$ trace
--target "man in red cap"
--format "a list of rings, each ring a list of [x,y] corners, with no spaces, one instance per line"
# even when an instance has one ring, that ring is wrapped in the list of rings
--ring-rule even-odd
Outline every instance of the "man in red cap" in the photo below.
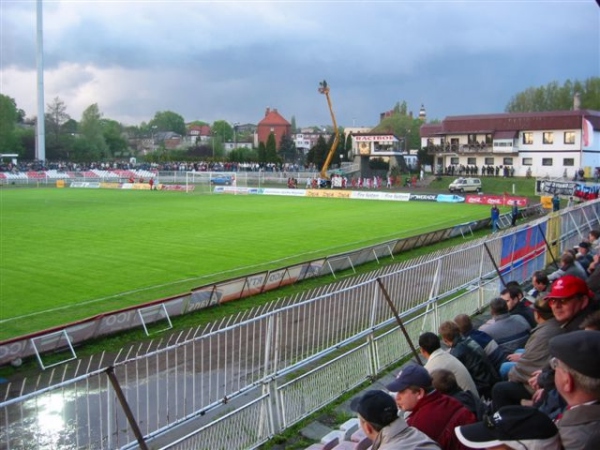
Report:
[[[551,291],[546,297],[556,319],[567,334],[579,330],[582,323],[588,315],[594,311],[594,305],[590,304],[593,294],[589,289],[585,280],[573,275],[567,275],[560,278],[553,283]],[[554,385],[554,370],[550,366],[543,370],[534,372],[529,381],[530,386],[536,390],[533,398],[534,404],[538,405],[540,409],[553,417],[560,411],[564,404],[557,394]]]
[[[567,332],[578,330],[584,318],[594,310],[590,302],[594,295],[589,289],[585,280],[573,275],[566,275],[555,281],[552,285],[551,291],[546,297],[556,319]]]

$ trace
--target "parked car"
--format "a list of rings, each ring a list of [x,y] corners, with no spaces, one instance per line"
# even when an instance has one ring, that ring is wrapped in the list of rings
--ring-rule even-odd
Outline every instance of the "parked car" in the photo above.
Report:
[[[214,185],[232,185],[233,183],[233,177],[231,176],[220,176],[211,179],[211,184]]]
[[[449,186],[449,190],[451,193],[458,192],[462,193],[463,192],[481,192],[481,180],[478,178],[462,178],[462,177],[453,181]]]

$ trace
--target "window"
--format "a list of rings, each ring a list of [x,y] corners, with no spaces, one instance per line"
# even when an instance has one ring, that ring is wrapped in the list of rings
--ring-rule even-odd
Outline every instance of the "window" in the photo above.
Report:
[[[513,165],[513,158],[511,157],[506,157],[508,158],[503,158],[503,165]]]
[[[433,147],[434,143],[434,142],[433,138],[428,138],[427,141],[427,146],[429,147]]]
[[[469,144],[473,144],[477,143],[477,135],[475,134],[468,134],[468,142]]]
[[[522,158],[522,165],[525,166],[531,166],[533,165],[532,160],[532,158]]]
[[[575,132],[569,131],[565,132],[564,133],[564,144],[575,144]]]
[[[543,158],[542,161],[542,166],[551,166],[553,165],[553,161],[552,158]]]
[[[523,144],[525,144],[529,145],[533,144],[533,133],[531,132],[524,132],[522,136]]]
[[[543,135],[543,144],[553,144],[554,139],[553,136],[553,132],[544,132]]]
[[[485,137],[485,143],[489,145],[490,144],[492,144],[492,134],[486,134]]]
[[[468,158],[467,159],[467,165],[476,165],[476,158],[470,157]]]
[[[493,167],[494,163],[494,158],[492,157],[486,157],[485,160],[484,164],[487,165],[492,165]]]
[[[563,160],[563,166],[574,166],[574,158],[566,158],[564,159]]]
[[[457,157],[452,157],[450,160],[451,165],[458,165],[459,163],[459,158]]]

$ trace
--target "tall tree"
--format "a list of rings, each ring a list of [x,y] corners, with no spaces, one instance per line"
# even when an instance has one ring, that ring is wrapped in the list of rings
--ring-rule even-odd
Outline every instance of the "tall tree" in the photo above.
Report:
[[[19,111],[13,98],[0,94],[0,153],[16,153],[20,154],[24,151],[16,132],[16,126],[19,120]]]
[[[79,127],[80,134],[77,140],[76,150],[77,158],[86,161],[100,160],[109,156],[109,148],[104,138],[102,122],[102,115],[99,110],[97,103],[91,105],[83,112]]]
[[[296,134],[297,132],[296,119],[294,115],[291,118],[291,132],[292,134]]]
[[[168,132],[170,131],[178,134],[184,136],[186,135],[186,129],[185,122],[182,116],[174,112],[170,111],[160,111],[156,112],[154,117],[149,123],[149,128],[152,129],[156,126],[155,130],[161,132]]]
[[[323,135],[320,135],[318,139],[316,144],[310,149],[307,155],[307,162],[312,163],[317,167],[321,169],[324,163],[329,149]]]
[[[48,159],[69,159],[69,148],[66,146],[73,140],[64,139],[64,125],[70,120],[70,116],[66,112],[67,108],[65,104],[59,97],[55,97],[52,102],[46,105],[46,112],[45,116],[46,122],[46,148]]]
[[[514,95],[505,108],[506,112],[533,112],[563,110],[573,110],[575,93],[580,95],[581,109],[591,109],[596,110],[600,109],[600,77],[590,77],[583,82],[577,81],[566,80],[562,86],[555,81],[549,83],[545,86],[535,87],[530,87],[525,90]]]
[[[259,144],[258,151],[258,162],[262,163],[267,162],[267,154],[266,147],[264,142],[260,142]]]
[[[295,143],[289,135],[284,134],[281,139],[279,149],[279,153],[283,162],[288,163],[295,163],[297,159],[297,149]]]
[[[212,134],[220,137],[221,142],[229,142],[233,140],[233,129],[231,125],[227,121],[223,120],[218,120],[213,123],[211,130]]]
[[[266,162],[271,163],[276,163],[281,162],[277,154],[277,148],[276,141],[274,133],[270,133],[267,139],[266,148]]]
[[[109,119],[102,119],[101,123],[102,127],[103,135],[109,149],[109,153],[113,155],[119,154],[121,156],[125,155],[128,151],[129,146],[127,141],[124,136],[124,131],[123,127],[119,122]]]

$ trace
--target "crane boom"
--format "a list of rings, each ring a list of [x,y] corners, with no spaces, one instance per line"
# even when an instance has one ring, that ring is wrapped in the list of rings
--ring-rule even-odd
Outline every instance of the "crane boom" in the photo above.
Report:
[[[319,83],[319,87],[318,91],[326,96],[327,101],[331,116],[333,124],[335,135],[334,140],[328,153],[325,161],[321,169],[320,174],[321,179],[329,179],[327,172],[332,160],[338,145],[339,139],[339,132],[329,93],[330,89],[326,81],[324,80]]]

